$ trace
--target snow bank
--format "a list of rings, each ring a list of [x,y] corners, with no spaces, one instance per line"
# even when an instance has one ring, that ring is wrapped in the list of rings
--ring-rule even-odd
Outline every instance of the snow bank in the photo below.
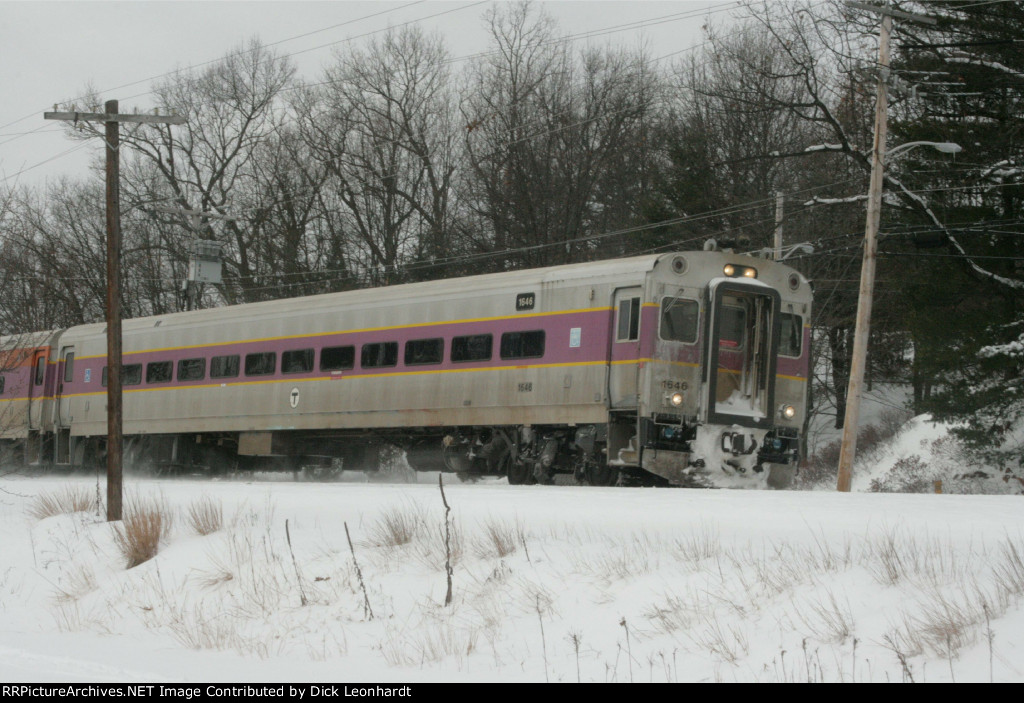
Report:
[[[400,485],[170,481],[131,481],[130,493],[159,496],[176,511],[174,530],[155,559],[127,571],[111,539],[111,528],[89,512],[29,520],[33,497],[58,490],[69,482],[96,491],[89,479],[5,479],[0,514],[0,677],[8,681],[620,681],[749,681],[1024,680],[1018,649],[1024,644],[1024,517],[1018,497],[598,488],[570,486],[511,487],[498,482],[445,486],[453,517],[453,604],[446,608],[444,516],[437,484]],[[185,512],[200,495],[223,507],[224,527],[204,538],[190,532]],[[906,451],[912,449],[914,429],[905,433]]]

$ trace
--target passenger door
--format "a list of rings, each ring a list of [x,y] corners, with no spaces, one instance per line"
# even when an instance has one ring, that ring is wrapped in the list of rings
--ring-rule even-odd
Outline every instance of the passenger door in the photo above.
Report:
[[[638,404],[638,385],[640,365],[640,321],[642,306],[642,292],[640,287],[630,287],[616,290],[613,297],[613,323],[611,331],[611,347],[609,376],[609,400],[611,408],[635,408]]]
[[[45,394],[45,380],[48,349],[42,349],[32,352],[32,364],[29,381],[28,390],[29,414],[29,430],[42,430],[43,409]]]
[[[54,428],[56,441],[55,450],[55,464],[70,464],[70,434],[71,418],[70,400],[67,395],[74,377],[74,365],[75,351],[73,346],[66,346],[61,349],[56,379]]]
[[[65,390],[66,385],[70,386],[74,376],[74,362],[75,352],[73,346],[64,346],[61,351],[56,382],[56,412],[55,423],[57,427],[69,427],[71,422],[70,409],[70,401],[67,396]]]

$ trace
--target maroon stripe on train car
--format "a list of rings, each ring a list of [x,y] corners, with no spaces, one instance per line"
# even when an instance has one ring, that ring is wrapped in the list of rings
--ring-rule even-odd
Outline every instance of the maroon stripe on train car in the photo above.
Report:
[[[356,368],[342,371],[339,375],[346,378],[393,373],[484,369],[489,368],[546,364],[589,363],[607,361],[607,342],[613,313],[608,310],[593,310],[566,314],[420,326],[381,331],[351,332],[265,341],[228,343],[197,348],[150,352],[125,353],[124,364],[143,364],[143,379],[146,364],[159,361],[177,362],[184,359],[207,358],[207,376],[200,380],[126,386],[126,391],[142,388],[169,388],[264,381],[330,378],[331,372],[319,371],[319,354],[315,359],[314,370],[304,373],[276,373],[260,376],[244,376],[244,358],[246,354],[261,352],[277,352],[279,368],[281,354],[286,351],[351,345],[356,347]],[[545,355],[539,358],[500,359],[500,337],[503,332],[545,330]],[[451,338],[477,334],[493,334],[492,358],[488,361],[472,362],[450,362]],[[441,364],[404,366],[403,355],[405,341],[438,338],[445,338],[444,360]],[[96,358],[76,362],[73,382],[65,384],[64,394],[100,392],[99,384],[105,359]],[[398,365],[390,367],[361,368],[358,362],[360,349],[364,343],[397,342],[399,346]],[[209,379],[209,358],[224,355],[240,355],[240,375],[236,377]],[[579,347],[569,347],[574,328],[580,329]],[[90,384],[83,381],[86,368],[92,369]],[[635,349],[623,359],[637,359]]]

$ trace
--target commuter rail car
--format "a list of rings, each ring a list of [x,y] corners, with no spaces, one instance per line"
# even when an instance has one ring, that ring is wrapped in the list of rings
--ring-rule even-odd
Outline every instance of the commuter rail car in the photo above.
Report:
[[[555,473],[567,473],[600,486],[624,480],[677,485],[787,486],[795,472],[807,394],[811,292],[806,278],[782,263],[718,250],[656,255],[411,284],[132,319],[123,323],[123,408],[126,457],[166,468],[374,468],[379,446],[401,446],[412,469],[452,471],[463,477],[498,474],[513,484],[551,481]],[[92,324],[38,335],[9,354],[0,376],[0,404],[6,408],[1,437],[30,461],[75,466],[103,463],[106,438],[106,325]]]

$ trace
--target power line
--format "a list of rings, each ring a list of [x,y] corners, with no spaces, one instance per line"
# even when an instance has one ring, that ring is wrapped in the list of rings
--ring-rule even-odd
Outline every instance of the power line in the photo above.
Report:
[[[0,179],[0,183],[6,182],[47,163],[51,162],[78,150],[83,148],[89,144],[83,142],[33,165],[24,168],[13,174]]]
[[[713,9],[707,8],[680,13],[676,13],[678,17],[671,15],[657,17],[650,20],[644,20],[616,25],[556,39],[548,43],[552,44],[565,43],[578,40],[578,39],[604,35],[624,29],[643,29],[644,27],[662,23],[652,20],[673,21],[689,18],[694,16],[707,15],[734,9],[742,4],[737,2],[726,6],[721,6]],[[384,29],[376,30],[315,47],[274,57],[275,61],[329,46],[344,43],[394,29],[396,27],[389,27]],[[594,121],[600,118],[629,110],[624,110],[611,113],[601,113],[594,117],[554,129],[528,136],[512,143],[517,143],[562,131]],[[474,3],[450,10],[440,12],[397,25],[397,27],[401,27],[479,5],[484,4],[491,0],[481,0]],[[708,42],[701,42],[690,47],[670,53],[652,60],[655,63],[669,57],[704,46]],[[200,64],[196,68],[226,60],[233,57],[252,53],[252,49],[239,52]],[[112,90],[137,84],[148,80],[152,80],[181,72],[176,70],[145,79],[122,85]],[[18,175],[72,152],[67,150],[56,157],[52,157],[21,171]],[[497,52],[487,52],[454,59],[449,59],[445,62],[454,62],[492,54]],[[307,36],[322,30],[318,30],[267,45],[271,46],[303,36]],[[365,16],[336,26],[340,26],[385,13],[381,12]],[[33,116],[30,115],[5,125],[0,125],[0,129],[18,123]],[[150,90],[133,96],[129,96],[126,100],[148,95],[155,91]],[[281,92],[300,89],[308,86],[297,86],[292,88],[283,88]],[[26,133],[1,143],[0,146],[25,136]],[[323,81],[325,82],[311,84],[312,87],[333,83],[335,81]],[[401,9],[419,3],[415,2],[396,9]],[[500,148],[485,156],[488,157],[501,150]],[[669,17],[676,17],[671,20],[665,19]],[[38,129],[31,132],[40,131]]]
[[[916,252],[896,252],[878,251],[880,255],[900,257],[917,257],[940,258],[949,258],[983,260],[1024,261],[1024,255],[1017,256],[1007,255],[973,255],[951,254]]]
[[[361,21],[392,12],[398,11],[421,3],[426,0],[417,0],[408,4],[374,13],[324,28],[315,30],[276,41],[265,46],[273,46],[307,36]],[[168,76],[179,73],[180,68],[160,74],[120,85],[101,92],[111,92]],[[234,57],[252,53],[253,50],[243,50],[226,57],[219,57],[199,64],[189,69],[199,68]],[[38,115],[42,108],[6,124],[0,125],[0,130]],[[83,100],[86,96],[81,96],[73,100]]]

